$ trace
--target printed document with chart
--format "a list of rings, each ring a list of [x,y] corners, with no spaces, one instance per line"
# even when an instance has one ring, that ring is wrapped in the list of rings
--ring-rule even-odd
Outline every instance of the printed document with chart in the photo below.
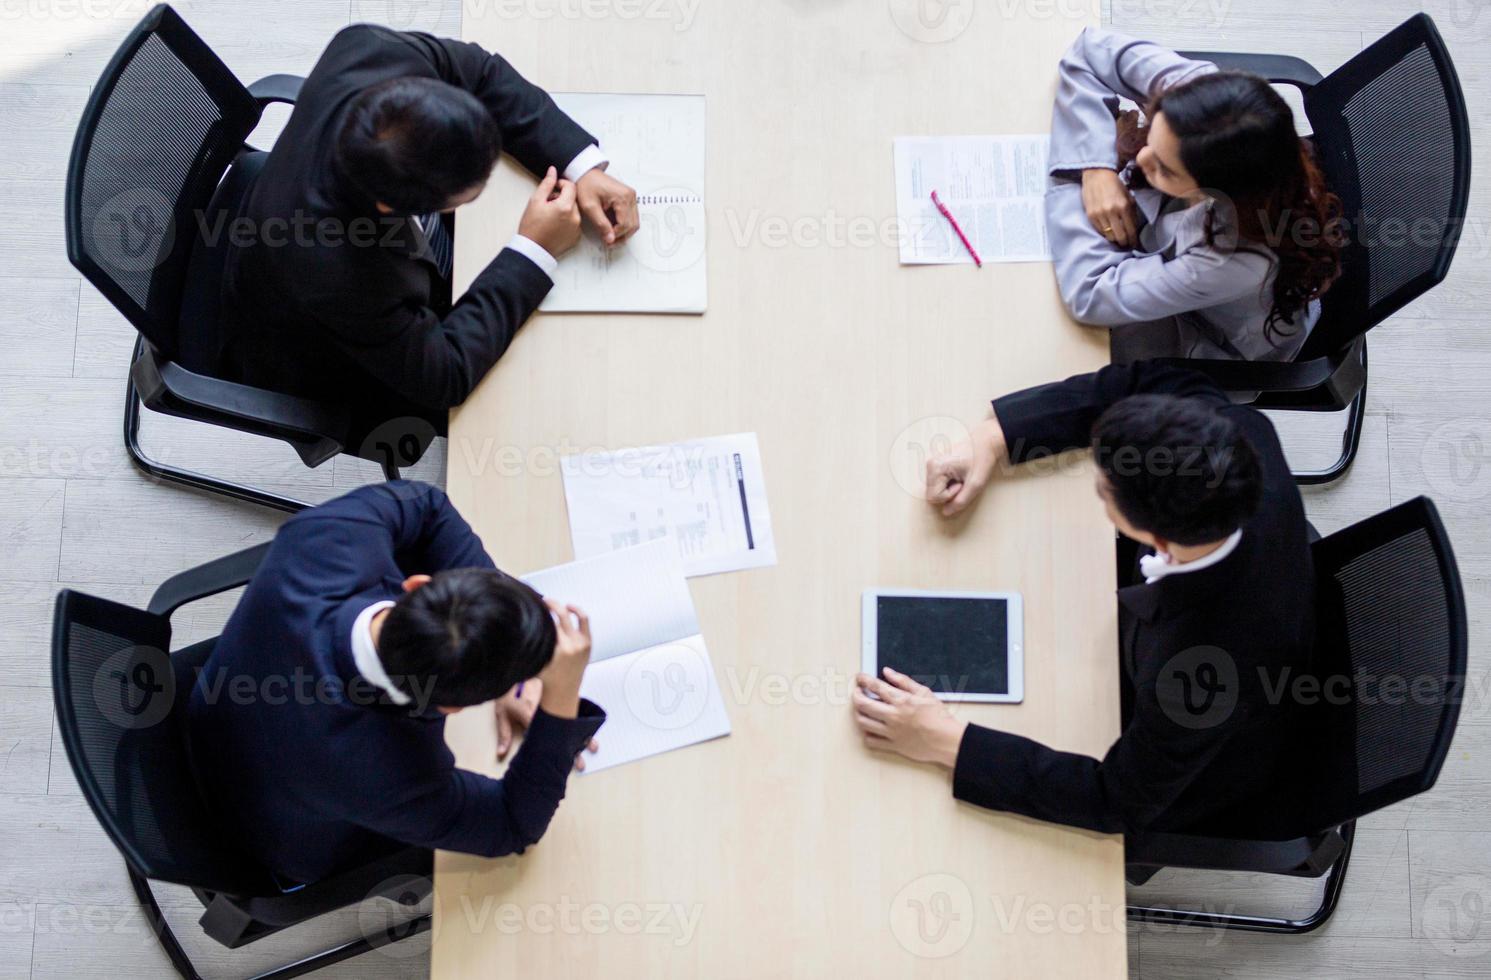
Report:
[[[1044,213],[1049,135],[902,137],[893,141],[897,208],[900,225],[900,260],[902,264],[972,264],[973,259],[946,218],[930,199],[934,189],[985,263],[1050,261]]]
[[[554,93],[557,105],[593,135],[610,161],[607,172],[637,191],[640,228],[624,244],[608,250],[588,224],[578,246],[560,258],[554,287],[539,307],[548,312],[618,312],[703,313],[707,305],[706,233],[703,197],[705,164],[705,101],[702,95]]]
[[[670,542],[660,540],[529,574],[522,579],[542,595],[583,608],[589,618],[592,636],[591,663],[583,677],[580,694],[606,710],[608,718],[597,735],[598,752],[586,756],[586,774],[730,734],[730,723],[677,554]]]
[[[578,559],[660,538],[668,539],[680,558],[686,575],[693,576],[776,564],[776,554],[758,441],[753,432],[655,446],[586,453],[563,458],[561,465],[574,552]]]

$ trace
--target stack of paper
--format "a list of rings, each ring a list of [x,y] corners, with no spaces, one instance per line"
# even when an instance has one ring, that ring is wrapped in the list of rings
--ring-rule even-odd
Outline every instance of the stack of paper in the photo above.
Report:
[[[670,540],[688,576],[775,565],[776,555],[758,442],[753,432],[670,444],[566,457],[561,463],[575,556],[581,559],[661,538]]]
[[[985,263],[1043,261],[1050,260],[1044,214],[1049,137],[1045,134],[1010,136],[903,137],[894,140],[895,176],[898,217],[901,229],[900,256],[901,264],[934,264],[973,263],[973,259],[950,223],[930,199],[934,190]]]
[[[593,772],[729,734],[730,724],[676,551],[667,540],[639,546],[525,575],[524,581],[545,596],[581,607],[589,617],[592,635],[591,663],[582,682],[581,695],[604,708],[609,715],[597,738],[600,750],[586,760],[586,772]]]
[[[610,160],[608,173],[632,187],[638,194],[640,229],[622,245],[608,250],[588,225],[579,245],[560,259],[554,287],[539,308],[551,312],[627,312],[704,313],[707,303],[706,235],[703,197],[705,160],[705,105],[703,95],[673,95],[555,93],[557,105],[595,136]]]

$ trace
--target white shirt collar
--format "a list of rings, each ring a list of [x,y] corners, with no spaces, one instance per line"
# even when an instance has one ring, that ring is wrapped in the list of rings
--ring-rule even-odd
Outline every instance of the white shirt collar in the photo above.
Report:
[[[1142,556],[1140,560],[1140,572],[1145,576],[1146,584],[1152,584],[1165,576],[1197,571],[1218,563],[1230,555],[1237,547],[1243,535],[1240,527],[1216,549],[1207,555],[1189,562],[1179,563],[1172,563],[1169,555],[1164,553]]]
[[[371,622],[378,613],[395,605],[393,601],[385,600],[368,605],[355,619],[351,632],[351,648],[355,666],[361,676],[367,681],[387,694],[396,705],[406,705],[412,700],[410,696],[397,688],[388,677],[374,644],[371,629]]]

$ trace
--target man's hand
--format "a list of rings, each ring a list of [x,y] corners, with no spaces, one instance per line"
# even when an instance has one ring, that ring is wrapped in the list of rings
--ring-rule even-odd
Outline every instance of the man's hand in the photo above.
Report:
[[[576,185],[578,205],[585,218],[601,236],[607,246],[619,245],[639,228],[636,192],[629,186],[611,177],[598,166],[581,176]]]
[[[589,660],[591,641],[588,617],[576,606],[562,604],[550,598],[544,598],[556,624],[557,637],[554,654],[549,664],[540,672],[539,677],[543,684],[540,705],[546,713],[556,717],[573,719],[578,716],[580,683]]]
[[[997,417],[991,417],[975,426],[968,442],[956,447],[948,453],[930,458],[926,467],[926,496],[929,503],[940,508],[943,516],[950,517],[962,512],[977,498],[989,481],[996,466],[1007,460],[1007,449],[1002,428]]]
[[[556,168],[550,167],[530,198],[519,224],[518,233],[538,244],[556,258],[569,250],[578,242],[580,235],[580,216],[574,183],[558,178]]]
[[[574,763],[574,767],[575,771],[584,772],[586,765],[584,758],[584,751],[576,755]],[[591,738],[588,743],[585,750],[591,753],[598,751],[599,745],[597,739]]]
[[[949,770],[955,768],[959,746],[968,723],[955,718],[929,688],[889,668],[884,669],[885,681],[862,673],[857,675],[852,700],[856,721],[866,746],[877,751],[890,751],[917,762],[932,763]]]
[[[1082,171],[1082,197],[1085,211],[1095,229],[1113,244],[1126,248],[1136,248],[1139,243],[1139,222],[1138,209],[1130,192],[1117,172],[1106,168],[1094,168]]]
[[[495,714],[498,732],[497,757],[499,761],[505,759],[512,746],[514,735],[522,733],[530,724],[538,706],[542,690],[542,682],[535,678],[513,688],[498,701]]]

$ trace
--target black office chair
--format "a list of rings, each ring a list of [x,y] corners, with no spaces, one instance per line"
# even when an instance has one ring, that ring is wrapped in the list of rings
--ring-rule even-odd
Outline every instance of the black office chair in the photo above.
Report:
[[[268,491],[161,464],[145,455],[139,443],[140,408],[282,440],[313,468],[343,452],[380,463],[389,479],[419,459],[436,434],[424,420],[355,420],[348,409],[215,378],[224,249],[205,244],[208,235],[220,243],[268,155],[244,144],[270,102],[293,104],[302,79],[287,75],[271,75],[246,89],[168,4],[153,8],[129,35],[102,74],[83,113],[72,150],[66,190],[65,225],[69,260],[139,331],[126,392],[124,439],[131,459],[148,476],[288,511],[303,509],[307,504]]]
[[[1305,933],[1321,926],[1335,910],[1344,882],[1357,818],[1431,789],[1449,751],[1465,688],[1467,630],[1464,598],[1452,548],[1432,502],[1421,496],[1314,543],[1318,606],[1316,662],[1310,671],[1326,694],[1305,705],[1295,762],[1266,800],[1237,810],[1253,819],[1268,819],[1284,831],[1278,838],[1256,841],[1163,832],[1125,840],[1128,881],[1139,886],[1164,867],[1325,877],[1321,904],[1302,920],[1130,905],[1128,916],[1137,921],[1280,933]],[[1382,681],[1402,678],[1409,686],[1400,692]]]
[[[1471,145],[1466,105],[1453,63],[1431,17],[1421,13],[1410,18],[1325,78],[1304,60],[1286,56],[1188,51],[1186,56],[1249,71],[1301,90],[1319,162],[1332,190],[1340,197],[1351,236],[1342,253],[1342,274],[1322,298],[1322,316],[1293,363],[1191,359],[1183,364],[1203,371],[1230,392],[1258,392],[1253,406],[1264,409],[1348,412],[1340,458],[1326,469],[1295,473],[1300,484],[1325,484],[1345,475],[1359,449],[1367,381],[1366,332],[1446,278],[1466,214],[1471,166]]]
[[[152,880],[190,886],[206,908],[200,921],[205,933],[226,947],[237,948],[338,909],[382,897],[412,907],[429,895],[433,853],[423,849],[397,850],[371,863],[285,893],[269,874],[236,848],[230,834],[210,815],[193,776],[184,718],[189,693],[216,640],[205,641],[170,654],[172,613],[183,604],[246,584],[268,549],[267,544],[226,557],[173,577],[159,588],[145,611],[71,591],[60,592],[56,604],[53,640],[53,687],[59,731],[70,765],[93,812],[125,860],[132,885],[158,939],[181,978],[203,980],[162,914],[150,884]],[[428,930],[431,916],[425,914],[390,925],[253,978],[263,980],[295,977]]]

